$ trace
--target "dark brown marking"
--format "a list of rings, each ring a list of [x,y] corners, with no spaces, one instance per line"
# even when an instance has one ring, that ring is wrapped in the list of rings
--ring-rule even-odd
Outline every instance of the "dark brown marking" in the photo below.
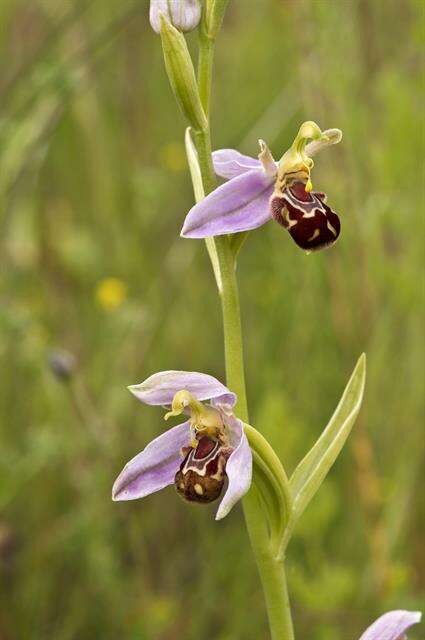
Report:
[[[178,472],[175,477],[175,486],[177,491],[184,499],[192,502],[207,503],[214,501],[220,496],[226,477],[225,468],[227,460],[232,450],[228,447],[223,447],[220,442],[206,436],[202,436],[197,444],[196,448],[192,448],[187,452]]]
[[[336,241],[340,233],[340,221],[338,216],[326,203],[326,195],[318,192],[306,192],[304,183],[296,182],[283,191],[282,195],[276,195],[272,196],[270,203],[272,217],[289,232],[291,236],[298,246],[307,251],[319,250],[331,245]]]

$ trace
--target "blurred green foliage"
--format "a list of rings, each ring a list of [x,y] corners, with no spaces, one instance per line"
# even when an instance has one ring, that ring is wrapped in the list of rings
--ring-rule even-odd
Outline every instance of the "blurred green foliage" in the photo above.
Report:
[[[156,371],[169,368],[206,371],[224,379],[220,309],[203,243],[179,239],[180,226],[193,198],[182,146],[184,122],[176,110],[164,71],[159,39],[148,26],[148,1],[1,0],[0,7],[0,205],[1,278],[0,353],[2,361],[0,459],[0,639],[207,640],[259,639],[267,636],[262,594],[239,507],[219,525],[213,521],[214,508],[192,508],[182,503],[170,489],[139,502],[112,504],[109,490],[122,465],[163,428],[162,411],[140,405],[125,389]],[[335,248],[306,257],[273,222],[251,235],[241,253],[239,263],[251,421],[270,439],[290,472],[324,427],[360,351],[367,351],[369,370],[364,408],[347,447],[302,520],[289,550],[288,572],[298,638],[313,640],[354,640],[377,615],[391,608],[419,608],[424,590],[423,502],[420,498],[423,449],[424,334],[423,329],[423,188],[424,124],[422,111],[424,6],[421,0],[322,0],[232,0],[217,47],[212,109],[214,147],[236,147],[254,156],[259,136],[267,140],[278,158],[304,118],[344,130],[344,143],[317,159],[313,180],[340,213],[344,230]],[[57,348],[69,350],[78,359],[75,374],[67,383],[56,379],[47,365],[49,354]]]

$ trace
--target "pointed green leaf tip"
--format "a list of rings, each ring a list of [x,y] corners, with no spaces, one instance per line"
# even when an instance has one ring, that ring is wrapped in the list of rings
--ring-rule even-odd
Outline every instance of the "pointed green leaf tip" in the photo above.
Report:
[[[363,353],[359,359],[337,407],[327,426],[313,447],[296,468],[290,480],[290,486],[293,503],[293,509],[292,516],[294,520],[298,519],[319,488],[340,452],[355,422],[361,406],[365,384],[366,366],[366,357]]]
[[[208,37],[212,39],[215,39],[221,27],[225,11],[226,11],[229,0],[207,0],[206,5],[205,20],[205,24]]]

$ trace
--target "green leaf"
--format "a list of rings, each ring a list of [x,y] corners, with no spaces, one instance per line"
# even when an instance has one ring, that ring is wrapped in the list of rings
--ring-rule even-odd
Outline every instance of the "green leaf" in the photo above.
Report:
[[[196,202],[200,202],[205,196],[201,173],[196,150],[191,137],[191,128],[187,127],[185,134],[185,145],[187,158]],[[210,258],[219,292],[221,293],[222,287],[221,275],[216,247],[214,237],[204,239],[207,249]]]
[[[366,366],[366,357],[363,353],[359,359],[337,407],[327,426],[318,440],[309,452],[296,468],[290,480],[290,487],[293,503],[292,519],[298,519],[319,488],[341,450],[355,422],[361,406],[365,384]]]
[[[206,5],[205,21],[206,25],[207,34],[211,39],[215,39],[221,27],[225,11],[226,11],[229,0],[207,0]]]
[[[187,126],[185,133],[185,147],[193,188],[195,199],[197,203],[204,199],[205,195],[200,168],[196,150],[191,135],[191,128]]]
[[[245,423],[244,427],[253,455],[253,461],[254,473],[253,480],[259,491],[269,524],[270,534],[270,543],[273,550],[276,554],[291,512],[291,499],[288,479],[279,459],[271,446],[261,433],[251,426]]]
[[[267,520],[269,525],[271,546],[277,545],[280,539],[287,518],[284,517],[284,512],[280,492],[276,484],[276,479],[268,468],[263,459],[253,450],[253,482],[259,491],[262,504],[265,511]]]

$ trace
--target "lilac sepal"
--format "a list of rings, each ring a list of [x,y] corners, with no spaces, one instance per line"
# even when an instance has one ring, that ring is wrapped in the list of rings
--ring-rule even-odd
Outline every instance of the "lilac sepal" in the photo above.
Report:
[[[233,416],[229,416],[226,421],[229,431],[231,444],[235,449],[228,459],[226,466],[226,472],[228,479],[228,484],[227,489],[220,503],[216,516],[216,520],[220,520],[226,516],[232,508],[236,502],[242,498],[250,488],[252,476],[252,453],[241,421]]]
[[[160,16],[162,15],[178,29],[184,32],[190,31],[198,26],[201,16],[201,5],[199,0],[151,0],[150,5],[150,12],[149,16],[151,25],[156,33],[160,33],[161,29],[161,23]]]
[[[181,448],[188,445],[190,437],[189,422],[186,422],[170,429],[149,443],[146,448],[127,463],[113,485],[112,494],[113,501],[131,500],[141,498],[164,488],[169,485],[174,483],[175,474],[179,468],[182,459],[180,453]]]
[[[214,377],[203,373],[170,370],[154,374],[140,384],[128,387],[131,392],[140,400],[146,404],[151,405],[167,406],[171,405],[174,396],[178,391],[185,390],[190,392],[198,401],[209,400],[215,400],[218,404],[222,403],[226,405],[234,406],[236,402],[236,395]]]
[[[230,149],[222,149],[213,152],[212,154],[215,173],[219,176],[227,179],[231,179],[245,173],[250,170],[262,168],[261,162],[258,160],[249,156],[245,156],[236,150]]]
[[[189,211],[184,223],[181,235],[188,238],[202,238],[250,230],[259,227],[271,219],[269,200],[272,194],[275,177],[266,175],[262,169],[248,171],[234,178],[216,189]]]
[[[421,619],[421,613],[402,610],[396,610],[387,613],[378,618],[361,636],[360,640],[402,640],[407,629],[413,625],[419,623]]]

